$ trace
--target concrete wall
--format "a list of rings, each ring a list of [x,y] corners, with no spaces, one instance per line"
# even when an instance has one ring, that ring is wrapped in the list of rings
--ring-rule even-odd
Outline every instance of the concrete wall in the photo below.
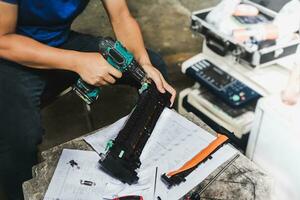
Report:
[[[147,47],[154,49],[160,52],[164,55],[177,54],[181,52],[187,53],[189,52],[194,53],[198,52],[201,43],[199,38],[193,36],[189,29],[190,21],[190,15],[191,11],[209,7],[215,4],[218,0],[208,0],[204,1],[198,0],[127,0],[131,12],[140,24]],[[74,29],[83,32],[98,35],[112,35],[112,31],[108,19],[101,3],[99,0],[91,0],[86,10],[75,22],[73,26]]]

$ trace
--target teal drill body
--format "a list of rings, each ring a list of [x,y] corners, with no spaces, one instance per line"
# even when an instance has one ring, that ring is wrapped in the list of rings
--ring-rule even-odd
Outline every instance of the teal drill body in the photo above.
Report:
[[[120,62],[122,63],[118,63],[118,61],[117,57],[112,55],[107,57],[107,60],[110,64],[121,72],[123,73],[124,72],[128,69],[128,67],[132,62],[134,59],[134,58],[133,54],[125,49],[122,44],[118,41],[116,41],[113,48],[111,47],[107,47],[109,48],[105,51],[108,52],[109,52],[114,50],[120,54],[118,55],[122,57],[122,60],[119,61]]]
[[[133,54],[126,49],[119,41],[115,41],[111,38],[101,38],[99,42],[99,50],[102,55],[107,61],[111,65],[122,73],[128,71],[131,76],[142,85],[142,89],[148,88],[148,80],[146,74],[135,60]],[[87,104],[91,104],[95,102],[98,98],[101,92],[100,88],[95,86],[88,84],[81,79],[80,78],[74,86],[73,89]]]

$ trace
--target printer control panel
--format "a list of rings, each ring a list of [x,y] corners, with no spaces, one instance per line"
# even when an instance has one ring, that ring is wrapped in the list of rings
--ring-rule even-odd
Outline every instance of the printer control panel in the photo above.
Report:
[[[203,59],[187,68],[185,73],[199,83],[208,89],[222,99],[228,104],[233,107],[243,106],[257,99],[261,96],[259,94],[244,84],[227,73],[206,59]]]

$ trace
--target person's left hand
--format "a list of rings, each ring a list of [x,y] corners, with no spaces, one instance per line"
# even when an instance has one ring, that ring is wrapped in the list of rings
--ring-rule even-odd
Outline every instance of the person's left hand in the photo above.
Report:
[[[282,102],[288,105],[292,105],[290,106],[297,104],[300,98],[300,79],[299,74],[300,68],[299,64],[297,65],[295,65],[290,75],[287,86],[286,87],[282,92],[281,94]]]
[[[149,77],[150,78],[154,81],[156,85],[158,90],[162,93],[165,93],[167,90],[172,96],[170,100],[171,102],[171,106],[173,105],[176,95],[176,91],[172,86],[168,84],[162,75],[159,70],[156,69],[156,68],[149,64],[142,66],[145,71]]]

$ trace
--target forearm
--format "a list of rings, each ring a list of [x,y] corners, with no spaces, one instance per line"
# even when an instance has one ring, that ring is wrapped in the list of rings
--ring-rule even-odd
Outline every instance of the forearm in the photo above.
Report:
[[[145,48],[144,42],[142,36],[141,31],[138,24],[134,18],[130,16],[125,16],[127,17],[122,17],[121,20],[112,21],[112,25],[117,38],[119,40],[125,45],[127,49],[131,51],[134,55],[137,61],[142,65],[147,65],[151,64],[149,57]]]
[[[0,37],[0,57],[8,60],[13,61],[26,66],[34,68],[47,69],[63,69],[68,70],[75,71],[74,59],[79,52],[69,50],[65,50],[48,46],[38,42],[30,38],[16,34],[8,34]]]
[[[125,46],[128,49],[134,54],[135,58],[144,69],[148,76],[150,78],[154,81],[159,91],[163,94],[166,90],[172,94],[171,103],[173,104],[176,96],[176,92],[165,80],[161,73],[154,67],[152,65],[145,47],[142,37],[141,31],[137,22],[131,15],[125,0],[102,0],[109,16],[113,29],[118,40],[120,40]]]

